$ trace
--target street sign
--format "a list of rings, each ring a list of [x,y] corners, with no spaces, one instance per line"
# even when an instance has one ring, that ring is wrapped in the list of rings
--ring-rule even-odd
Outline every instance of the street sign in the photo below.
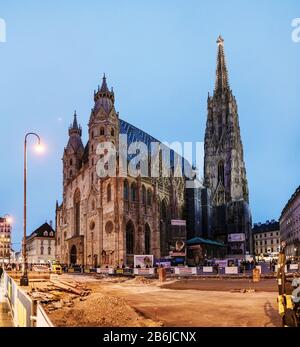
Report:
[[[171,225],[178,226],[186,226],[186,220],[171,220]]]

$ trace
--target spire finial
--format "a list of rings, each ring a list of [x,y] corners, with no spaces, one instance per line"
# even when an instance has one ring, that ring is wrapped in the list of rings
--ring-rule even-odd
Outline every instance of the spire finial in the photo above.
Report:
[[[218,46],[217,61],[216,78],[215,87],[215,92],[222,92],[225,90],[229,90],[228,75],[226,64],[224,49],[224,40],[220,34],[219,36],[216,42],[217,42]]]
[[[222,45],[223,47],[224,43],[224,40],[221,34],[218,36],[216,43],[217,41],[218,46]]]
[[[75,109],[74,114],[73,124],[72,128],[75,129],[79,129],[77,119],[77,114]]]
[[[106,77],[105,73],[104,72],[103,78],[102,85],[100,89],[101,92],[109,92],[109,90],[107,86]]]

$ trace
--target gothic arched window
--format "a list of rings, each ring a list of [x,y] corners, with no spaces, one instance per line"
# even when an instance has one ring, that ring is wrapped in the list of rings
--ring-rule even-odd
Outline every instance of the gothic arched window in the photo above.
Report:
[[[225,177],[224,170],[224,164],[221,160],[221,162],[219,162],[218,167],[218,183],[222,183],[224,186],[224,180],[225,182],[224,177]]]
[[[111,136],[114,136],[115,132],[114,133],[114,128],[112,128],[111,131]]]
[[[130,221],[129,221],[126,226],[126,251],[127,255],[130,254],[134,254],[134,227],[132,222]]]
[[[142,204],[145,205],[146,205],[146,189],[144,185],[142,187]]]
[[[147,192],[147,205],[150,206],[151,206],[152,202],[152,192],[150,188],[149,188]]]
[[[102,126],[100,129],[100,135],[104,135],[104,128]]]
[[[108,184],[107,189],[107,201],[110,202],[111,200],[111,184]]]
[[[127,201],[129,200],[129,185],[127,180],[125,180],[124,183],[124,200]]]
[[[148,224],[146,224],[145,227],[145,254],[149,255],[150,253],[151,255],[151,235],[150,228]]]
[[[135,183],[132,183],[131,186],[131,201],[137,201],[137,187]]]
[[[79,236],[80,234],[80,205],[81,197],[80,192],[78,189],[75,191],[74,198],[74,226],[75,224],[74,232],[75,236]]]

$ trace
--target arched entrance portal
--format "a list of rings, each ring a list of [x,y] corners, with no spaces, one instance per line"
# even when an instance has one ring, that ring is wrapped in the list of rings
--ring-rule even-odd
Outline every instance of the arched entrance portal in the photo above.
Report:
[[[70,252],[70,263],[75,265],[77,262],[77,250],[75,245],[73,245]]]

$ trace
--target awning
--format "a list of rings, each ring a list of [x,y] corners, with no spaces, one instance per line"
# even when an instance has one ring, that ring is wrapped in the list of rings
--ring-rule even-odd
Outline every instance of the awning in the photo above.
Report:
[[[196,237],[187,241],[187,245],[204,244],[206,244],[221,247],[227,247],[222,243],[217,241],[206,239],[200,237]]]

